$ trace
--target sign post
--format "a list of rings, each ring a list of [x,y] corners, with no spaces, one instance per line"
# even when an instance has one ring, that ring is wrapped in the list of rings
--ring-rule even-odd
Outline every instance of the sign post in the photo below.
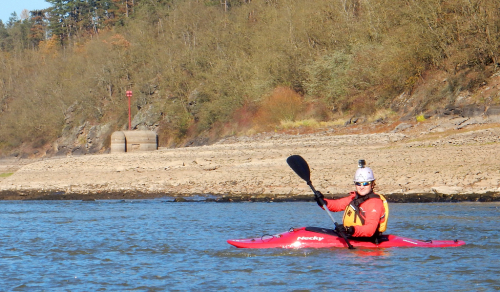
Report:
[[[132,91],[126,91],[126,95],[128,98],[128,130],[131,130],[131,103]]]

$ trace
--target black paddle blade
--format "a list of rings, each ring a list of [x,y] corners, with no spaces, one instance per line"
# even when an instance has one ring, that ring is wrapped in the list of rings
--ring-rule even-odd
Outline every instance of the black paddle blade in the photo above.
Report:
[[[309,183],[310,181],[310,169],[306,161],[301,156],[297,155],[293,155],[287,158],[287,160],[288,165],[289,165],[296,174],[304,180]]]

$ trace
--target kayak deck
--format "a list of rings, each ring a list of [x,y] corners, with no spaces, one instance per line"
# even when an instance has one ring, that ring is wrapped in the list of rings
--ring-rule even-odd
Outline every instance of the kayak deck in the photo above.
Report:
[[[259,238],[239,239],[227,240],[228,243],[239,248],[324,248],[347,247],[346,242],[339,236],[335,230],[315,227],[303,227],[299,228],[292,228],[287,232],[274,235],[265,235]],[[464,245],[465,241],[455,240],[419,240],[392,235],[382,235],[378,243],[365,239],[350,238],[349,241],[354,247],[365,248],[378,248],[401,247],[454,247]]]

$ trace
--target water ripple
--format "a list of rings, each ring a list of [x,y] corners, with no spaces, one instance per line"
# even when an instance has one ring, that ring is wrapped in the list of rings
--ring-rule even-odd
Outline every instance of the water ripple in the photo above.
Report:
[[[270,290],[287,291],[348,290],[395,291],[494,291],[500,289],[497,273],[500,268],[500,242],[497,225],[500,215],[498,203],[486,203],[392,204],[388,232],[415,239],[462,239],[468,244],[458,248],[396,248],[375,250],[363,249],[237,249],[227,244],[226,239],[255,237],[283,232],[291,227],[312,226],[331,227],[331,222],[314,203],[244,203],[228,204],[206,203],[166,203],[160,200],[124,200],[87,202],[67,201],[35,202],[1,202],[0,261],[0,287],[7,291],[166,291],[234,290],[255,291]]]

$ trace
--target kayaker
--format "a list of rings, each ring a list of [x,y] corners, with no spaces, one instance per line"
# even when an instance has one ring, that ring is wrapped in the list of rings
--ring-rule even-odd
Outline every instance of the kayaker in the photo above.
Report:
[[[330,211],[335,212],[344,211],[343,224],[338,225],[338,229],[353,237],[362,237],[378,239],[380,234],[386,230],[389,209],[386,201],[383,196],[374,193],[374,189],[376,185],[375,181],[375,177],[371,168],[365,166],[365,160],[359,160],[358,165],[359,166],[354,176],[354,182],[356,190],[352,192],[346,197],[338,199],[325,199],[323,195],[319,192],[319,196],[314,197],[318,204],[322,209],[321,199],[325,201],[327,207]]]

